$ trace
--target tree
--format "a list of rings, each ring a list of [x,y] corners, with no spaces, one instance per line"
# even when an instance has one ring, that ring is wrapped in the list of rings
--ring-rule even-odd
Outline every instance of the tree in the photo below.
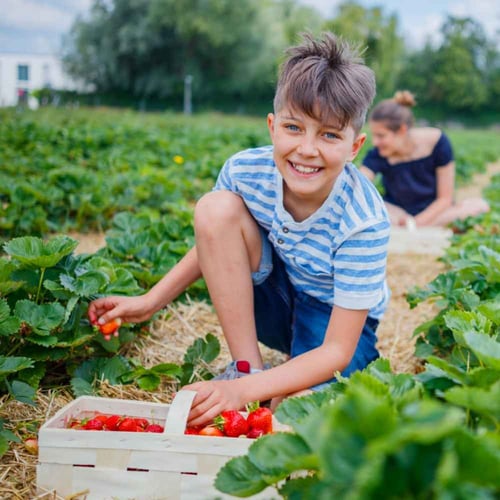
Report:
[[[434,100],[443,102],[447,107],[454,109],[475,110],[481,108],[488,100],[488,89],[485,83],[487,70],[485,66],[488,43],[483,29],[480,24],[470,18],[458,18],[449,16],[443,25],[441,31],[443,35],[443,44],[437,52],[435,74],[433,79],[434,87]]]
[[[175,0],[95,0],[89,19],[78,19],[71,29],[64,58],[67,70],[73,75],[95,85],[98,91],[121,91],[130,92],[137,96],[169,96],[181,94],[184,77],[188,74],[193,75],[193,91],[199,97],[209,97],[214,95],[257,94],[268,91],[274,77],[276,60],[282,46],[264,29],[266,15],[273,4],[267,0],[186,0],[179,2]]]
[[[343,36],[346,40],[358,42],[362,47],[366,47],[365,59],[367,64],[374,70],[377,80],[377,93],[379,97],[387,97],[394,92],[396,83],[402,64],[402,57],[404,49],[404,43],[402,38],[398,33],[398,23],[397,16],[393,14],[386,17],[381,7],[366,8],[355,1],[349,0],[339,5],[337,14],[335,18],[325,23],[325,28]]]

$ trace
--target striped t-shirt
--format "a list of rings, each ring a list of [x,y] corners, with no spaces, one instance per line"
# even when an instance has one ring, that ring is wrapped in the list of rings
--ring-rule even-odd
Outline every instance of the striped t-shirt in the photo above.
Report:
[[[241,196],[254,219],[269,233],[268,237],[277,254],[284,262],[290,280],[295,289],[328,304],[350,309],[369,309],[369,316],[379,320],[387,305],[389,294],[385,279],[387,251],[390,225],[383,201],[372,183],[349,162],[338,177],[330,194],[321,207],[306,219],[300,222],[295,221],[283,206],[283,180],[273,160],[273,146],[268,146],[238,152],[223,165],[214,190],[229,190]]]

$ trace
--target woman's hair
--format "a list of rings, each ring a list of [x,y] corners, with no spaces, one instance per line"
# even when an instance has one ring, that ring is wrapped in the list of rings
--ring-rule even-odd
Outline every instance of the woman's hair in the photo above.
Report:
[[[318,41],[309,34],[302,34],[302,43],[287,50],[288,57],[281,68],[274,100],[274,111],[278,112],[286,106],[299,110],[310,116],[335,125],[342,129],[350,124],[358,133],[365,120],[368,109],[375,95],[375,77],[373,71],[364,64],[359,50],[333,34],[326,32]]]
[[[406,124],[410,128],[414,122],[414,117],[411,109],[416,103],[415,99],[412,93],[406,90],[401,91],[397,91],[393,98],[384,100],[377,104],[371,112],[369,116],[369,121],[379,122],[383,122],[388,129],[392,131],[398,131],[402,125]]]

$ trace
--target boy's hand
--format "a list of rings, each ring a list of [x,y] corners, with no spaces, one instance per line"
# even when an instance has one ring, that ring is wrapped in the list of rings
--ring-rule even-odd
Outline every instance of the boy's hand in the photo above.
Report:
[[[237,380],[225,381],[213,381],[199,382],[182,387],[184,389],[196,391],[197,395],[194,399],[188,419],[188,425],[193,426],[204,425],[210,422],[224,410],[238,410],[244,408],[246,402],[241,400],[240,395],[241,391],[238,390]]]
[[[148,320],[153,313],[145,296],[128,297],[122,296],[110,296],[98,299],[90,303],[88,310],[89,321],[93,324],[102,325],[107,323],[116,318],[120,318],[124,322],[132,322],[136,323]]]

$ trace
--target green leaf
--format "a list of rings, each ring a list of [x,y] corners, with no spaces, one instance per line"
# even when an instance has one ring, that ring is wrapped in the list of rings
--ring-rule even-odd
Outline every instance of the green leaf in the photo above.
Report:
[[[319,479],[317,475],[312,476],[289,479],[279,488],[280,495],[288,500],[302,500],[306,499],[317,500],[329,500],[333,498],[332,493],[332,489],[330,485]]]
[[[8,451],[9,447],[9,442],[5,436],[0,432],[0,458]]]
[[[174,363],[161,363],[150,368],[150,372],[159,375],[168,376],[177,378],[182,375],[182,368],[178,365]]]
[[[189,363],[195,365],[195,366],[201,361],[205,363],[209,363],[216,359],[220,352],[220,343],[215,335],[208,333],[204,339],[198,337],[191,346],[187,350],[184,356],[184,363]]]
[[[19,319],[10,315],[10,307],[5,299],[0,299],[0,336],[9,336],[17,332],[20,327],[20,323]]]
[[[39,335],[33,332],[33,333],[29,335],[26,339],[27,342],[34,344],[38,346],[51,347],[55,347],[58,342],[58,337],[50,335]]]
[[[91,395],[96,395],[96,392],[94,388],[91,383],[86,380],[77,377],[73,377],[70,382],[74,396],[77,397]]]
[[[457,366],[441,358],[439,358],[432,356],[427,359],[428,363],[440,369],[442,374],[446,374],[446,376],[456,384],[467,384],[469,379],[468,374],[464,370]]]
[[[23,283],[18,281],[12,280],[13,273],[17,268],[16,264],[11,260],[1,256],[0,261],[0,296],[5,296],[17,290],[23,286]]]
[[[334,395],[328,390],[321,391],[316,391],[306,396],[287,398],[278,406],[275,412],[275,416],[280,422],[294,427],[299,422],[310,415],[318,411],[318,409],[327,404],[331,403],[334,399]]]
[[[15,309],[15,314],[21,321],[26,323],[33,328],[34,331],[40,335],[49,335],[51,331],[58,327],[63,323],[65,314],[65,309],[60,303],[56,302],[48,304],[36,304],[35,302],[28,300],[21,300],[16,302]]]
[[[215,480],[215,487],[220,491],[232,495],[244,497],[253,495],[260,492],[266,488],[268,484],[264,479],[259,469],[253,465],[247,456],[241,456],[229,460],[219,471]]]
[[[445,392],[444,397],[447,401],[454,404],[471,410],[480,414],[492,417],[498,422],[500,419],[500,380],[487,389],[475,387],[454,387]]]
[[[313,470],[318,469],[318,460],[304,440],[296,434],[281,432],[264,436],[254,442],[250,447],[248,453],[248,458],[266,477],[267,483],[275,483],[284,478],[296,470]]]
[[[126,373],[130,371],[130,364],[123,356],[115,356],[111,358],[93,358],[82,363],[75,371],[74,376],[78,378],[81,378],[91,384],[96,380],[107,380],[112,385],[116,385],[121,383],[121,377]]]
[[[14,398],[19,401],[33,406],[37,406],[34,400],[36,394],[36,390],[32,387],[26,383],[18,380],[14,380],[10,385],[10,391]]]
[[[500,474],[497,473],[500,469],[500,447],[498,442],[492,434],[486,433],[479,435],[473,435],[465,429],[461,429],[457,433],[455,440],[455,446],[458,456],[458,469],[456,474],[456,478],[483,486],[490,486],[497,489],[500,488]]]
[[[491,330],[492,325],[490,320],[481,314],[475,311],[465,311],[451,310],[444,317],[445,323],[448,328],[452,330],[455,335],[455,338],[459,341],[461,334],[468,331],[474,331],[480,333],[484,333],[488,334]]]
[[[10,374],[29,368],[33,367],[33,360],[29,358],[25,357],[4,356],[0,356],[0,379]]]
[[[100,292],[105,287],[109,280],[109,277],[104,272],[98,271],[90,271],[78,277],[74,277],[66,274],[60,275],[60,281],[64,288],[81,297],[90,297]]]
[[[492,300],[490,301],[483,301],[478,305],[477,309],[480,313],[486,317],[496,325],[500,325],[500,300]]]
[[[151,372],[149,372],[137,378],[136,381],[138,385],[141,389],[149,391],[153,391],[157,389],[161,382],[161,378],[157,375]]]
[[[72,253],[78,244],[76,240],[66,236],[58,236],[46,242],[37,237],[25,236],[26,237],[15,238],[11,240],[4,245],[4,251],[23,265],[29,268],[47,268],[55,266],[62,258]]]
[[[477,357],[481,361],[487,366],[500,371],[500,342],[493,338],[485,334],[477,333],[470,331],[464,333],[463,336],[465,344]]]

